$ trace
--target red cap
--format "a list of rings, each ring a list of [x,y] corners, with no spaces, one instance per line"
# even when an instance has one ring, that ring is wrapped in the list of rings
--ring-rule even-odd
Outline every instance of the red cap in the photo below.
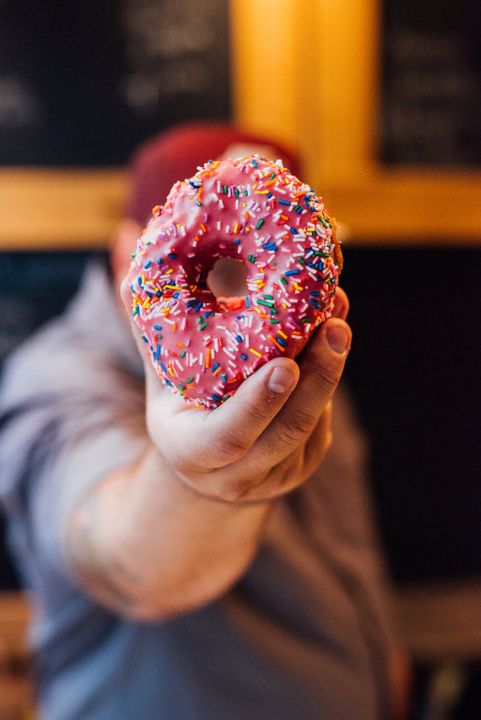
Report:
[[[238,129],[228,124],[215,122],[205,122],[181,125],[161,133],[141,146],[133,156],[130,166],[130,194],[127,201],[126,214],[143,226],[149,217],[154,206],[163,204],[170,189],[175,182],[190,177],[196,173],[197,167],[211,159],[215,159],[222,155],[229,146],[239,144],[266,146],[273,151],[274,159],[281,158],[286,166],[297,176],[299,164],[297,156],[282,145],[265,137]]]

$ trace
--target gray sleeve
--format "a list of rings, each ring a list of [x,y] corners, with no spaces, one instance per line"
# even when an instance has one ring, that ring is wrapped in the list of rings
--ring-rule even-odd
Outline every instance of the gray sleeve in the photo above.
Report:
[[[88,418],[66,436],[61,432],[42,467],[37,467],[30,491],[30,517],[32,546],[52,568],[75,582],[75,578],[64,552],[64,536],[68,520],[75,507],[95,486],[111,473],[130,464],[138,458],[146,442],[145,437],[137,433],[114,414],[103,409],[92,408]]]
[[[77,357],[75,362],[66,354],[55,369],[50,363],[48,373],[42,357],[37,357],[37,368],[44,371],[30,371],[23,352],[9,363],[0,395],[0,497],[9,518],[11,542],[22,572],[33,585],[42,582],[52,572],[70,582],[74,580],[63,550],[62,539],[66,520],[77,502],[108,474],[134,461],[140,454],[146,442],[142,386],[127,374],[99,364],[97,375]],[[61,380],[55,377],[60,372]]]

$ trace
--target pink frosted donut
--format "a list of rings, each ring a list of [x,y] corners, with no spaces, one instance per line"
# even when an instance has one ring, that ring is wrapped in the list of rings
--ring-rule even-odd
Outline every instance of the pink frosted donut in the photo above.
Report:
[[[128,275],[132,296],[132,315],[141,332],[157,374],[174,392],[195,403],[212,408],[229,398],[244,380],[263,364],[276,356],[295,357],[303,348],[316,327],[331,314],[343,256],[335,238],[334,225],[320,197],[285,168],[280,160],[273,163],[254,154],[243,158],[207,162],[192,178],[177,182],[171,190],[163,207],[154,207],[152,217],[138,242]],[[217,299],[206,284],[207,275],[220,257],[235,258],[247,268],[247,294],[243,298]]]

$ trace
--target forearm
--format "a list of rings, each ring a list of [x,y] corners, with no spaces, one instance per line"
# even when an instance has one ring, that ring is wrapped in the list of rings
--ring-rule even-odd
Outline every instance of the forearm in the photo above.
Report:
[[[230,504],[204,497],[187,487],[162,461],[155,449],[151,448],[136,465],[105,479],[83,502],[72,516],[67,533],[67,555],[89,591],[104,603],[128,616],[143,619],[159,619],[199,607],[220,596],[244,571],[255,554],[271,503],[247,504]]]

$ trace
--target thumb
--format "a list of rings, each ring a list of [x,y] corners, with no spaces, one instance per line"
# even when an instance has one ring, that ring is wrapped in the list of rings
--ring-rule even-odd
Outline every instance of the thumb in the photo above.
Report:
[[[293,391],[299,379],[299,369],[296,363],[288,358],[278,358],[266,364],[245,380],[233,397],[208,415],[207,426],[214,439],[217,454],[216,461],[223,465],[237,460],[247,452],[281,409]]]
[[[286,358],[276,358],[263,366],[245,380],[232,397],[214,410],[183,413],[175,417],[165,429],[168,439],[164,446],[168,455],[185,472],[191,471],[204,472],[223,467],[240,459],[244,456],[281,409],[293,391],[299,379],[299,368],[293,360]],[[189,443],[185,442],[185,437],[189,437]]]
[[[170,422],[164,427],[162,445],[165,453],[183,466],[190,465],[205,470],[221,467],[239,459],[248,451],[286,402],[299,380],[299,369],[296,363],[288,358],[276,358],[263,366],[245,380],[233,396],[215,410],[180,414],[170,418]],[[133,334],[145,367],[148,396],[152,399],[160,394],[163,389],[153,369],[142,334],[132,319],[130,288],[126,277],[121,284],[120,292],[123,304],[130,319]],[[185,437],[189,437],[189,443],[185,443]]]

